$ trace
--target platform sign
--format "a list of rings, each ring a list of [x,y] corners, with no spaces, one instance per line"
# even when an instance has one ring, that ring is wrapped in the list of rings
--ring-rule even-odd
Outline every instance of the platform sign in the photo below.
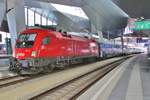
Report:
[[[136,21],[134,24],[134,26],[133,30],[150,30],[150,20],[148,21]]]

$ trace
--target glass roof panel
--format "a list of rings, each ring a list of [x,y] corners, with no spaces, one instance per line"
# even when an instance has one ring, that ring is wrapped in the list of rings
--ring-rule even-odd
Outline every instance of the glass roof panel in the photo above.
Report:
[[[70,14],[81,17],[88,19],[87,15],[86,15],[82,9],[83,8],[77,7],[69,6],[57,4],[50,4],[55,7],[58,11]]]

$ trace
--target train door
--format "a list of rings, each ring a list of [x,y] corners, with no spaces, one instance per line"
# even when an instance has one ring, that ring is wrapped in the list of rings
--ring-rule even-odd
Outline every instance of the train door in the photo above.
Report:
[[[74,50],[73,45],[73,40],[70,39],[69,43],[68,48],[69,55],[73,57],[74,56],[74,52],[73,48]]]
[[[100,57],[102,57],[100,58],[104,57],[104,51],[103,53],[104,47],[105,46],[101,43],[98,43],[99,56]]]
[[[42,41],[40,51],[40,56],[45,57],[49,57],[50,53],[50,36],[45,36]]]
[[[102,57],[102,55],[101,44],[99,43],[97,43],[98,47],[98,57]]]
[[[78,51],[77,45],[77,41],[75,40],[73,40],[73,47],[74,57],[77,56],[77,49]]]

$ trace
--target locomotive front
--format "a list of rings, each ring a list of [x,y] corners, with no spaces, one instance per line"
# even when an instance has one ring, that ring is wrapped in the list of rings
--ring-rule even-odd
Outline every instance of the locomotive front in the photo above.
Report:
[[[39,43],[36,43],[36,40],[37,34],[38,33],[30,32],[26,31],[28,32],[24,32],[20,34],[16,42],[15,48],[13,53],[13,57],[11,58],[10,59],[10,65],[9,69],[12,71],[19,73],[22,71],[28,70],[28,73],[30,69],[31,70],[30,66],[32,66],[33,62],[32,63],[32,58],[35,58],[37,55],[37,51],[38,45],[35,45]]]

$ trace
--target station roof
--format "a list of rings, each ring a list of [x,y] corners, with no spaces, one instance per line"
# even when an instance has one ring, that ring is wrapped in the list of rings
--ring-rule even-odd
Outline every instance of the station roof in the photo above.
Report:
[[[35,1],[39,1],[41,2],[52,3],[65,5],[81,7],[89,18],[91,22],[96,28],[98,30],[102,31],[107,30],[111,30],[123,28],[125,27],[127,23],[128,15],[124,12],[110,0],[93,0],[95,1],[91,0],[33,0]],[[30,0],[25,0],[26,2],[29,1],[30,3]]]
[[[150,6],[150,0],[114,0],[112,1],[116,4],[125,12],[131,17],[133,18],[137,18],[144,17],[146,19],[150,19],[150,10],[149,12]]]
[[[67,27],[71,25],[74,26],[76,30],[88,29],[89,25],[92,24],[95,26],[96,30],[105,31],[110,30],[114,30],[118,29],[119,30],[126,27],[128,18],[132,17],[135,18],[143,17],[147,19],[150,18],[150,11],[149,13],[150,5],[149,7],[150,1],[148,0],[31,0],[24,0],[26,5],[32,8],[32,7],[37,8],[44,9],[45,11],[45,16],[49,17],[51,13],[52,17],[51,15],[52,18],[54,13],[55,16],[53,16],[58,18],[56,19],[61,26],[65,24],[65,26],[63,27],[69,28]],[[75,16],[60,12],[54,7],[49,3],[61,4],[64,5],[80,7],[82,8],[88,17],[90,21],[88,21],[84,19],[77,16]],[[108,32],[113,34],[112,36],[113,38],[115,34],[117,37],[117,33],[115,32]],[[4,2],[4,0],[0,0],[0,4],[2,2]],[[39,13],[43,11],[39,10],[38,10]],[[67,29],[70,30],[74,28],[72,28]],[[80,26],[80,28],[77,27]]]

